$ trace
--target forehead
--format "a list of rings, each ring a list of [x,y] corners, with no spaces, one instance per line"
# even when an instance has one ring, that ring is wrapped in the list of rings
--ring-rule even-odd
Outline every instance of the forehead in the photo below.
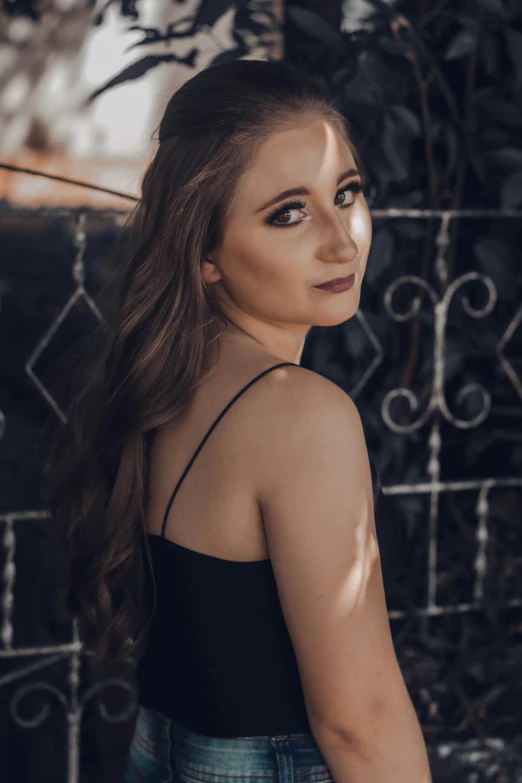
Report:
[[[354,158],[346,139],[336,126],[324,118],[310,118],[293,127],[274,132],[261,144],[242,178],[242,186],[246,190],[256,189],[259,198],[281,189],[293,186],[329,184],[338,177],[340,168],[357,168]]]

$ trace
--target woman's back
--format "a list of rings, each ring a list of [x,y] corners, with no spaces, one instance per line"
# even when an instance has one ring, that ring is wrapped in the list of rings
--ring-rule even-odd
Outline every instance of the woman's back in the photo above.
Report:
[[[189,408],[175,425],[161,431],[152,445],[147,532],[158,597],[146,651],[137,670],[141,704],[198,733],[218,737],[253,736],[310,730],[294,651],[282,613],[259,505],[256,498],[255,451],[263,446],[263,422],[290,370],[306,375],[308,371],[270,357],[235,356],[231,362],[217,365],[194,397]]]
[[[168,503],[203,438],[235,396],[260,374],[269,371],[255,382],[255,388],[245,390],[245,396],[236,400],[208,437],[177,490],[168,514],[164,535],[168,540],[188,549],[233,561],[255,561],[270,557],[259,504],[256,499],[256,483],[252,468],[254,462],[252,450],[261,444],[251,438],[257,420],[270,408],[272,418],[277,416],[277,404],[271,406],[271,400],[277,403],[277,389],[288,376],[291,367],[272,368],[281,362],[274,356],[241,352],[224,344],[222,355],[209,376],[197,389],[187,410],[173,423],[157,432],[151,444],[146,529],[151,535],[160,535]],[[259,439],[264,429],[257,426]],[[308,372],[301,367],[299,373]]]
[[[159,147],[142,180],[142,194],[132,218],[129,251],[117,292],[113,334],[97,360],[98,378],[86,378],[87,398],[79,408],[80,426],[71,428],[66,497],[55,504],[71,549],[71,604],[81,608],[82,629],[98,664],[112,653],[121,661],[148,645],[139,663],[140,703],[153,719],[142,747],[144,756],[171,756],[172,768],[186,764],[187,779],[278,778],[281,783],[314,780],[318,744],[337,783],[356,780],[409,783],[426,781],[426,748],[393,651],[376,538],[371,470],[359,413],[348,395],[328,380],[297,365],[311,327],[338,327],[357,313],[371,243],[372,219],[364,195],[362,165],[343,117],[317,83],[277,62],[244,60],[216,63],[187,80],[170,99],[158,128]],[[222,335],[227,351],[207,378],[205,354]],[[155,575],[154,610],[149,629],[143,604]],[[172,727],[176,724],[192,731],[176,746]],[[247,763],[235,763],[245,737],[249,738]],[[197,393],[175,422],[175,412],[195,388]],[[156,768],[149,781],[173,779]],[[79,433],[84,441],[79,458],[75,452]]]

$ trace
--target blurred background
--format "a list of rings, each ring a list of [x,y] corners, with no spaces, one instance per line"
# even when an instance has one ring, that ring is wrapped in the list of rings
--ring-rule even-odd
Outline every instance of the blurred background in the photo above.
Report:
[[[141,177],[155,149],[154,133],[169,97],[186,79],[213,62],[239,58],[286,60],[322,80],[349,121],[366,173],[374,236],[358,313],[340,326],[311,330],[301,362],[350,393],[361,413],[370,455],[383,483],[375,506],[390,621],[399,660],[428,744],[434,781],[522,781],[522,154],[522,3],[518,0],[70,0],[4,0],[0,12],[0,544],[0,778],[3,783],[118,781],[133,732],[132,684],[111,676],[90,682],[76,629],[56,612],[66,573],[45,536],[50,520],[41,501],[41,472],[49,440],[64,423],[82,347],[104,317],[99,295],[103,275],[117,264],[124,222],[139,193]]]

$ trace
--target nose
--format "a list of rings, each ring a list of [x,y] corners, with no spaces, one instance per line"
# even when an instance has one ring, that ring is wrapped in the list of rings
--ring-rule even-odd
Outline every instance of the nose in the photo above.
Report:
[[[318,251],[318,255],[321,260],[326,263],[332,263],[347,264],[354,260],[357,256],[359,248],[352,236],[348,225],[343,220],[338,210],[336,213],[325,218],[322,231],[322,240]]]

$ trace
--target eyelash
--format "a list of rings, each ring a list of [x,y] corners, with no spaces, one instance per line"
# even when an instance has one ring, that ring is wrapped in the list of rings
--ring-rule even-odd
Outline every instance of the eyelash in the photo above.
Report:
[[[302,221],[287,224],[275,222],[276,218],[283,213],[293,209],[302,209],[306,206],[306,202],[294,200],[294,201],[285,202],[282,206],[278,207],[274,210],[266,217],[265,222],[270,225],[278,227],[282,227],[299,225]],[[336,195],[348,191],[352,191],[356,195],[362,191],[363,187],[361,182],[352,182],[347,185],[338,191],[337,191]],[[343,208],[347,208],[353,206],[354,201],[349,204],[343,205],[339,205]]]

